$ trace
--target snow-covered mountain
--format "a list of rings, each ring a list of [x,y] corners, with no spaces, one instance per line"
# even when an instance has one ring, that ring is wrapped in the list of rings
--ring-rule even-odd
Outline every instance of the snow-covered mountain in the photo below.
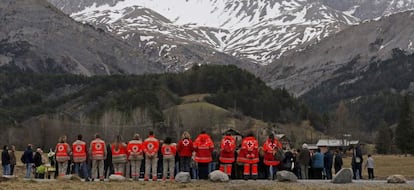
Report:
[[[152,43],[151,39],[159,37],[172,40],[166,44],[170,46],[183,41],[192,41],[207,45],[219,51],[235,56],[251,59],[260,64],[270,63],[274,58],[278,58],[285,52],[296,48],[300,48],[341,30],[347,26],[356,23],[358,19],[326,6],[319,1],[311,0],[261,0],[257,1],[219,0],[174,0],[170,1],[158,0],[126,0],[122,1],[110,1],[106,4],[99,2],[94,3],[90,6],[84,6],[83,10],[70,14],[76,20],[94,24],[120,35],[127,40],[133,35],[141,35],[141,42]],[[65,10],[71,5],[62,0],[53,0],[56,5]],[[79,5],[87,5],[86,1],[80,1]]]
[[[347,13],[363,20],[368,20],[372,19],[405,11],[414,9],[414,1],[410,0],[323,0],[324,4],[337,10],[343,11]]]
[[[155,41],[160,46],[174,47],[181,43],[196,42],[210,47],[233,56],[250,59],[257,63],[265,65],[280,57],[291,50],[297,51],[330,35],[338,32],[362,20],[370,19],[414,8],[414,2],[409,0],[279,0],[141,0],[48,0],[80,22],[92,23],[115,33],[127,40],[134,36],[134,40],[140,39],[140,44],[154,44],[154,39],[168,39],[168,41]]]

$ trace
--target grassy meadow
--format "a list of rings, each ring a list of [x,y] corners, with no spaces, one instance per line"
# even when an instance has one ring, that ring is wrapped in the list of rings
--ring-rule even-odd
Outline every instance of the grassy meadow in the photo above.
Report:
[[[210,190],[237,190],[241,189],[246,190],[266,190],[275,189],[282,190],[287,189],[300,190],[333,189],[337,190],[344,189],[360,190],[379,189],[388,189],[403,190],[414,189],[414,183],[399,185],[387,184],[383,182],[375,183],[366,183],[360,182],[349,184],[332,184],[328,182],[321,182],[314,181],[294,183],[284,183],[265,180],[250,181],[237,180],[226,183],[214,183],[207,181],[201,180],[188,184],[165,182],[145,182],[141,181],[137,182],[130,181],[120,182],[93,182],[61,181],[39,182],[28,180],[23,180],[24,171],[22,163],[19,160],[15,174],[20,178],[16,181],[0,182],[0,190],[17,189],[34,189],[43,190],[66,189],[98,189],[102,190],[125,189],[141,189],[152,190],[173,189]],[[378,179],[385,179],[388,175],[397,174],[401,174],[405,176],[410,180],[414,180],[414,161],[413,157],[408,157],[391,155],[387,156],[381,155],[374,155],[375,163],[375,173]],[[350,167],[351,159],[348,157],[344,159],[345,167]],[[365,169],[362,174],[366,178],[367,174]],[[20,158],[21,152],[18,152],[17,157]]]

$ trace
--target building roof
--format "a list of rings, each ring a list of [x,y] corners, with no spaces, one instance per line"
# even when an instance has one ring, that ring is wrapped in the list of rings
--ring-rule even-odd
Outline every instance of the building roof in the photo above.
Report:
[[[319,139],[316,145],[318,147],[337,147],[344,146],[355,145],[359,143],[359,140],[353,140],[349,141],[345,139]]]

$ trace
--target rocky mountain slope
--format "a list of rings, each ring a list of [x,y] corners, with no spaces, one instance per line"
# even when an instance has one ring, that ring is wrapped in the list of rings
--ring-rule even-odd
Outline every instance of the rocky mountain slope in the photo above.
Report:
[[[354,73],[363,72],[369,67],[369,64],[375,61],[389,59],[392,55],[394,49],[400,49],[405,51],[409,54],[414,53],[414,33],[411,31],[414,26],[414,12],[405,12],[385,17],[377,21],[366,22],[357,26],[351,27],[343,31],[329,37],[318,44],[307,47],[304,51],[294,53],[293,55],[284,57],[265,67],[261,68],[259,74],[271,87],[282,87],[287,89],[292,92],[297,96],[301,96],[316,87],[322,84],[323,82],[339,75],[344,75],[350,72]],[[343,81],[337,85],[351,85],[357,81],[365,79],[361,76]],[[346,68],[353,68],[346,72],[341,72]]]
[[[0,5],[0,44],[0,66],[5,67],[11,67],[38,72],[65,72],[87,75],[130,74],[155,73],[164,71],[166,69],[160,64],[151,60],[143,53],[136,48],[104,32],[98,30],[91,26],[76,22],[45,0],[23,0],[19,1],[9,0],[1,0]]]

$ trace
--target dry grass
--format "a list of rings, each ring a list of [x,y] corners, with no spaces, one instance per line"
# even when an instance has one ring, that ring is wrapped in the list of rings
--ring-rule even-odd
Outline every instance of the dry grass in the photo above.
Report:
[[[44,182],[24,181],[20,180],[16,182],[2,182],[0,188],[1,190],[12,189],[29,189],[38,190],[71,189],[81,190],[97,189],[102,190],[125,189],[125,190],[142,189],[150,190],[177,189],[206,190],[237,190],[241,189],[248,190],[267,190],[276,189],[280,190],[289,189],[297,190],[336,189],[369,190],[367,189],[396,189],[400,190],[409,189],[413,189],[413,186],[408,184],[402,185],[394,185],[382,183],[380,184],[363,184],[363,185],[355,183],[351,184],[343,184],[339,185],[328,183],[283,183],[271,181],[233,181],[229,183],[214,183],[206,181],[199,181],[187,184],[155,182],[134,182],[130,181],[122,182],[95,182],[91,183],[79,182],[70,182],[60,181]]]
[[[373,155],[373,158],[375,162],[374,174],[377,179],[386,179],[389,175],[398,174],[404,175],[407,179],[414,179],[414,159],[412,156],[404,157],[406,156],[386,155]],[[346,157],[348,158],[344,158],[344,163],[345,167],[351,167],[351,157]],[[363,174],[362,172],[363,177],[367,178],[367,170],[363,168]],[[367,156],[364,156],[364,167]]]

